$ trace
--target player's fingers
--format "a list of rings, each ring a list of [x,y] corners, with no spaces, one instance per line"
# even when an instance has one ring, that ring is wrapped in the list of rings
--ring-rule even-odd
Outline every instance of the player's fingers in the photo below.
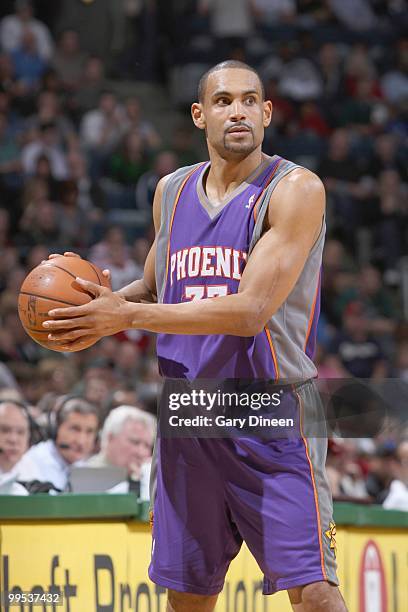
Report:
[[[54,331],[48,335],[48,340],[53,341],[61,342],[72,341],[76,340],[90,334],[88,329],[75,329],[71,331],[60,331],[62,332]]]
[[[73,317],[77,317],[84,316],[89,314],[89,304],[83,304],[85,305],[65,308],[60,308],[49,310],[48,314],[52,319],[65,318],[69,319]],[[51,321],[45,321],[48,323]]]
[[[111,280],[111,273],[109,269],[104,269],[102,273],[103,273],[104,277],[108,279],[109,280]]]
[[[84,316],[80,318],[68,319],[61,319],[46,321],[42,324],[44,328],[51,331],[58,330],[84,329],[91,328],[93,324],[93,318],[91,317]]]
[[[101,295],[104,289],[103,287],[90,281],[87,281],[78,277],[74,280],[81,288],[95,297],[97,297]]]
[[[70,251],[67,251],[62,254],[67,257],[75,257],[80,258],[82,257],[78,254]],[[55,258],[63,256],[59,253],[53,253],[48,256],[49,261]],[[42,263],[45,263],[45,261],[42,261]]]

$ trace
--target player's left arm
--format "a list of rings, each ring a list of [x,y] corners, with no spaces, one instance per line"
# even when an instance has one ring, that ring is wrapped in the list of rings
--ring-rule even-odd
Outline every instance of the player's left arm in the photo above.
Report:
[[[52,311],[54,317],[64,319],[47,322],[55,340],[66,343],[74,342],[83,335],[89,334],[89,328],[94,333],[109,335],[128,328],[137,328],[155,332],[181,334],[221,334],[252,337],[262,330],[270,318],[279,308],[289,295],[302,271],[306,260],[321,230],[325,204],[324,188],[319,178],[308,170],[298,169],[291,173],[278,184],[271,199],[265,231],[252,252],[243,273],[238,292],[231,295],[175,304],[145,304],[119,303],[119,298],[106,289],[85,281],[80,281],[85,290],[94,294],[96,299],[83,306]]]

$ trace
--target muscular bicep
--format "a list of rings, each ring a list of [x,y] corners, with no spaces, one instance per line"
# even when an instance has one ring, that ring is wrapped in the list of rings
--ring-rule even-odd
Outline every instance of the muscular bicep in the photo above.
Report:
[[[307,258],[321,230],[325,204],[324,188],[316,176],[306,171],[296,171],[277,187],[270,204],[268,218],[268,228],[253,250],[243,273],[239,288],[239,294],[244,292],[256,303],[260,318],[264,324],[278,309],[292,291],[302,271]]]

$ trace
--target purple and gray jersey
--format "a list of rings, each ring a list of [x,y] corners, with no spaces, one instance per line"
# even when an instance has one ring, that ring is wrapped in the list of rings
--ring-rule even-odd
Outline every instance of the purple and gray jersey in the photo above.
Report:
[[[168,179],[163,192],[161,226],[156,245],[156,278],[159,303],[171,304],[237,293],[241,277],[247,261],[261,234],[272,192],[281,180],[299,166],[278,156],[265,157],[264,162],[220,206],[214,207],[208,200],[203,185],[203,177],[209,167],[209,162],[178,170]],[[158,334],[157,348],[160,370],[164,376],[174,378],[249,378],[305,380],[316,376],[316,369],[312,361],[320,306],[320,274],[325,228],[323,223],[320,235],[309,255],[296,285],[284,303],[268,322],[263,331],[252,338],[223,335],[190,335]]]
[[[337,584],[335,555],[336,547],[331,495],[325,472],[327,439],[314,435],[310,425],[322,421],[321,402],[313,380],[317,371],[312,361],[320,306],[320,275],[325,226],[323,221],[320,233],[289,296],[260,333],[253,337],[218,335],[186,335],[162,334],[158,336],[157,350],[161,372],[167,379],[187,379],[183,384],[195,379],[256,379],[279,380],[279,386],[285,387],[280,409],[295,422],[292,435],[275,438],[267,427],[263,438],[241,435],[216,439],[199,436],[172,437],[158,433],[152,467],[151,499],[153,511],[153,544],[149,576],[155,582],[172,590],[211,596],[221,591],[229,565],[245,540],[264,575],[264,594],[321,581]],[[161,226],[156,243],[156,280],[159,303],[171,304],[237,293],[244,268],[262,232],[272,193],[279,181],[299,166],[278,156],[265,157],[261,165],[218,208],[211,205],[205,193],[203,178],[209,167],[208,163],[180,169],[169,177],[163,192]],[[166,418],[168,405],[160,404],[160,412]]]

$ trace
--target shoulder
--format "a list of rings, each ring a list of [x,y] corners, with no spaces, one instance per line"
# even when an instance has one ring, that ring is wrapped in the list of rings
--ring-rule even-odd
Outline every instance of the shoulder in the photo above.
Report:
[[[313,172],[301,166],[297,166],[283,178],[281,182],[277,185],[276,191],[282,195],[309,196],[323,196],[324,198],[325,191],[323,183],[319,177]]]
[[[23,457],[28,457],[26,458],[33,459],[42,458],[46,456],[51,455],[54,444],[52,440],[45,440],[47,441],[40,442],[30,447]]]
[[[0,20],[0,27],[7,27],[19,25],[19,23],[17,17],[13,15],[9,15],[4,17],[4,18]]]
[[[293,226],[306,227],[317,226],[321,226],[322,219],[325,209],[325,192],[323,184],[317,175],[305,168],[297,167],[284,176],[273,191],[269,204],[268,215],[268,220],[271,227],[279,222],[288,222]]]
[[[160,212],[163,199],[165,198],[167,193],[169,194],[169,198],[175,199],[178,191],[188,177],[201,167],[206,162],[201,162],[196,164],[179,168],[174,172],[163,177],[157,183],[153,205],[153,213],[156,219]]]
[[[162,185],[171,184],[178,184],[181,186],[184,180],[204,165],[207,162],[200,162],[195,164],[187,166],[181,167],[172,173],[163,177],[159,183],[163,182]]]

